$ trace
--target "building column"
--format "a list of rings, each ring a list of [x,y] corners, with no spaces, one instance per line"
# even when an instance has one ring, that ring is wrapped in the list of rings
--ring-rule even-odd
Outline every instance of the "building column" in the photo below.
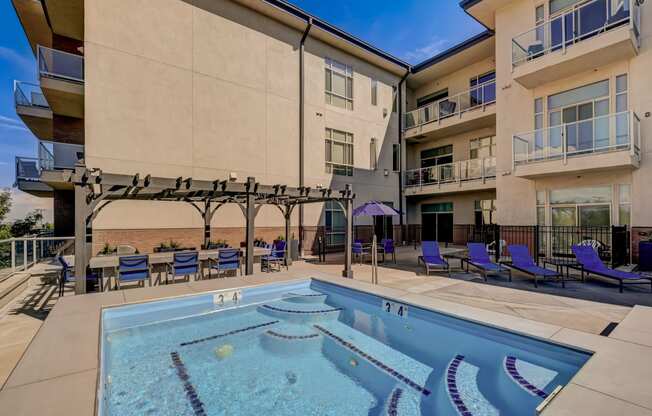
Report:
[[[87,290],[86,285],[86,271],[90,257],[92,238],[92,220],[88,221],[89,215],[87,200],[89,193],[88,189],[86,185],[75,185],[74,195],[75,207],[75,215],[74,219],[75,231],[75,259],[74,265],[75,277],[75,294],[85,294]]]
[[[208,246],[211,240],[211,224],[212,216],[211,205],[211,201],[207,200],[205,203],[203,215],[204,223],[204,249],[208,249]]]

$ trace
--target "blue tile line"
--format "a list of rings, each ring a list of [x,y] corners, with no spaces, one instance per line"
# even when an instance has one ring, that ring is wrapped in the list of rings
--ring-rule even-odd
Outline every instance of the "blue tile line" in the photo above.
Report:
[[[527,392],[532,395],[537,396],[543,399],[548,398],[548,393],[540,389],[532,384],[522,376],[518,371],[516,364],[517,359],[511,356],[507,356],[504,360],[504,369],[510,378],[518,385]]]
[[[270,310],[287,313],[302,314],[319,314],[333,312],[341,311],[343,308],[337,308],[317,310],[312,311],[294,310],[285,309],[279,308],[269,305],[264,304],[262,307]]]
[[[234,330],[224,333],[202,338],[191,341],[181,343],[180,346],[186,346],[195,344],[224,337],[244,332],[264,327],[272,325],[277,323],[280,321],[276,320],[260,324],[238,329]]]
[[[332,333],[326,329],[318,325],[314,325],[315,328],[324,334],[328,336],[343,346],[364,358],[378,368],[407,385],[426,396],[430,395],[431,392],[427,389],[377,359],[361,350],[351,343]]]
[[[327,295],[319,293],[311,294],[301,294],[290,292],[286,294],[289,295],[293,297],[317,297],[321,296],[324,297]]]
[[[403,392],[404,391],[400,388],[395,388],[392,393],[387,411],[387,416],[398,416],[398,405]]]
[[[274,337],[283,339],[288,340],[302,340],[311,339],[317,337],[319,337],[319,334],[315,333],[316,334],[300,335],[289,335],[283,334],[270,330],[266,331],[266,335],[267,334]]]
[[[189,401],[195,415],[198,416],[206,416],[203,403],[199,398],[195,388],[191,382],[185,366],[177,351],[171,352],[171,357],[173,364],[176,369],[177,375],[181,381],[186,394],[186,396]]]
[[[465,358],[461,355],[456,355],[454,359],[449,364],[446,377],[446,386],[449,397],[453,405],[461,416],[473,416],[472,412],[467,408],[459,393],[457,385],[456,377],[459,366]]]

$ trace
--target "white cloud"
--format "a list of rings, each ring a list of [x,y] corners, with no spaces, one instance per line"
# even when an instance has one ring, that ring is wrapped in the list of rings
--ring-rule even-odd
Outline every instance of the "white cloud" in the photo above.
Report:
[[[31,78],[35,72],[36,66],[34,59],[31,55],[25,56],[18,53],[14,50],[9,48],[0,46],[0,60],[3,60],[13,64],[22,71],[26,73],[26,78]]]
[[[431,41],[425,45],[406,52],[404,55],[405,59],[410,62],[417,63],[429,58],[443,51],[448,44],[449,44],[449,40],[441,38],[436,37],[431,39]]]

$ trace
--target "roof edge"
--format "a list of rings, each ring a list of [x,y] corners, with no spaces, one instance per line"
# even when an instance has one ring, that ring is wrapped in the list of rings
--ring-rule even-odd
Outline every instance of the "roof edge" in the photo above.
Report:
[[[459,4],[461,8],[467,9],[473,6],[481,1],[482,0],[461,0]]]
[[[494,32],[488,29],[455,45],[448,49],[434,56],[412,66],[410,71],[413,73],[419,72],[431,66],[457,54],[477,44],[494,36]],[[473,0],[466,0],[469,1]]]
[[[383,51],[345,31],[323,20],[284,0],[263,0],[263,1],[303,20],[307,23],[311,20],[313,25],[342,39],[356,46],[380,57],[396,65],[408,70],[411,68],[410,64],[388,53]]]

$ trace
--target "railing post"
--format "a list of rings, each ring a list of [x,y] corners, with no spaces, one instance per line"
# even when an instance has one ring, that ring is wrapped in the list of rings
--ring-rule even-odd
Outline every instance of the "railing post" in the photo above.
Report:
[[[565,130],[565,125],[562,124],[561,127],[562,146],[563,158],[563,164],[566,165],[567,163],[567,146]]]
[[[26,271],[27,269],[27,262],[28,254],[27,256],[28,246],[27,239],[23,239],[23,270]]]
[[[34,236],[33,239],[32,243],[33,247],[33,264],[36,265],[37,261],[37,243],[36,236]]]
[[[12,273],[16,271],[16,261],[15,257],[16,253],[16,243],[15,239],[12,238],[11,243],[11,263]]]
[[[539,265],[539,260],[540,262],[539,255],[540,248],[539,245],[539,236],[540,228],[538,224],[534,226],[534,242],[533,246],[534,252],[534,259],[536,264]]]

